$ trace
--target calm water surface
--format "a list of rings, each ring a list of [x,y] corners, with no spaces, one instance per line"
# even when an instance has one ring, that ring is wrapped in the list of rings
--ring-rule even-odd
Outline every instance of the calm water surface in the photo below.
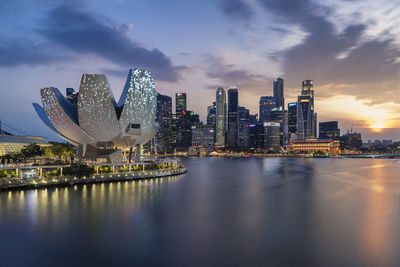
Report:
[[[0,266],[400,266],[400,160],[386,159],[232,159],[195,158],[184,160],[188,166],[188,173],[182,176],[143,181],[77,186],[72,187],[8,192],[0,192]]]

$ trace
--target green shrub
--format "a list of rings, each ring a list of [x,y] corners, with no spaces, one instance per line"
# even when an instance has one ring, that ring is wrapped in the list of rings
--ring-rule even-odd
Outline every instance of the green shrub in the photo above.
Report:
[[[15,178],[17,177],[16,172],[15,170],[0,170],[0,177],[3,178],[7,178],[9,174],[12,177],[10,178]]]
[[[128,172],[129,171],[129,167],[127,165],[126,167],[122,166],[118,168],[118,171],[121,172]]]
[[[94,173],[95,173],[95,169],[86,165],[74,165],[76,166],[67,167],[63,168],[63,174],[66,175],[76,176],[79,177],[88,176]]]

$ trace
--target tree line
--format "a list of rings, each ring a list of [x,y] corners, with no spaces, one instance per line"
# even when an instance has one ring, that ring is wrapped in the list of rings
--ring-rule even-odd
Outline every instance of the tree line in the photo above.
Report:
[[[42,147],[35,143],[27,145],[20,150],[22,151],[16,152],[10,152],[0,157],[2,162],[11,161],[15,163],[23,163],[29,160],[33,160],[35,165],[37,159],[41,157],[55,161],[58,161],[64,164],[70,164],[75,153],[74,148],[64,143],[53,142],[49,142],[49,146]]]

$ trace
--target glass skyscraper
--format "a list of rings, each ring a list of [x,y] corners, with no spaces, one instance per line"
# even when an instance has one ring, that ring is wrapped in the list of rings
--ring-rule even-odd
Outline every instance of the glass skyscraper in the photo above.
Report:
[[[281,142],[281,125],[280,123],[272,122],[266,122],[268,123],[264,123],[264,147],[266,151],[280,152]]]
[[[176,93],[175,98],[176,123],[175,131],[176,145],[177,148],[182,148],[186,149],[187,147],[188,142],[190,143],[191,141],[187,135],[186,133],[187,131],[187,123],[185,122],[187,109],[187,102],[186,93]]]
[[[237,148],[238,146],[238,141],[239,135],[238,131],[239,129],[238,104],[238,89],[235,87],[231,87],[228,91],[228,126],[227,141],[227,145],[231,148]]]
[[[298,103],[296,102],[292,103],[289,103],[288,106],[288,129],[289,139],[292,134],[296,134],[297,132],[297,109]]]
[[[159,130],[155,137],[155,146],[158,153],[171,153],[173,150],[173,136],[171,135],[172,129],[172,98],[166,95],[158,94],[157,97],[157,106],[156,119],[159,124]]]
[[[310,109],[311,115],[310,113],[311,119],[311,134],[308,138],[314,137],[315,139],[317,136],[317,117],[315,113],[314,106],[314,85],[312,80],[304,80],[302,83],[302,88],[301,95],[310,97]]]
[[[275,105],[275,107],[279,108],[280,106],[283,110],[284,108],[284,81],[282,78],[278,78],[273,81],[273,94]]]
[[[216,92],[216,139],[215,146],[220,147],[225,147],[225,143],[226,123],[226,95],[225,90],[221,87],[219,87]]]
[[[297,139],[300,140],[305,140],[311,138],[312,138],[312,121],[313,115],[311,109],[311,97],[307,95],[300,95],[299,97],[298,95],[297,116]]]
[[[213,102],[213,105],[208,106],[207,111],[207,125],[212,126],[215,131],[216,117],[216,102]]]
[[[338,121],[330,121],[328,122],[323,122],[319,123],[319,139],[327,139],[340,140],[340,130],[338,127]]]
[[[186,112],[187,108],[187,102],[186,93],[176,93],[176,114],[180,114],[183,110],[184,111]]]
[[[249,137],[249,149],[253,151],[259,150],[264,150],[264,146],[265,142],[264,143],[265,131],[264,124],[262,123],[258,123],[254,124],[250,124],[248,127]]]
[[[276,107],[275,106],[274,97],[272,96],[262,96],[261,98],[260,96],[259,107],[259,119],[260,123],[266,122],[270,122],[272,120],[271,115],[271,110]]]
[[[248,126],[250,123],[250,118],[249,109],[247,109],[244,107],[239,107],[239,112],[238,110],[239,118],[239,137],[238,146],[243,149],[247,149],[248,147]]]
[[[179,136],[179,138],[177,141],[176,147],[180,150],[182,151],[186,151],[191,144],[192,142],[192,127],[200,125],[199,115],[194,113],[195,112],[191,111],[187,110],[188,111],[182,111],[181,116],[181,117],[176,121],[180,123],[179,132],[177,132],[177,136]]]

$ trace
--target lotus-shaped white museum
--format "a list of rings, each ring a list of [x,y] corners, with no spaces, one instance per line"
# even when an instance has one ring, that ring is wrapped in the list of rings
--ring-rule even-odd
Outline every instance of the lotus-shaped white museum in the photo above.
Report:
[[[57,88],[51,87],[41,89],[41,96],[43,107],[36,103],[32,104],[41,119],[49,128],[66,141],[78,147],[82,156],[91,150],[101,148],[108,148],[112,150],[129,148],[147,143],[150,139],[154,137],[158,130],[156,119],[157,93],[154,88],[154,82],[150,71],[138,69],[131,69],[118,103],[116,103],[105,75],[101,74],[83,74],[81,81],[76,103],[65,97]]]

